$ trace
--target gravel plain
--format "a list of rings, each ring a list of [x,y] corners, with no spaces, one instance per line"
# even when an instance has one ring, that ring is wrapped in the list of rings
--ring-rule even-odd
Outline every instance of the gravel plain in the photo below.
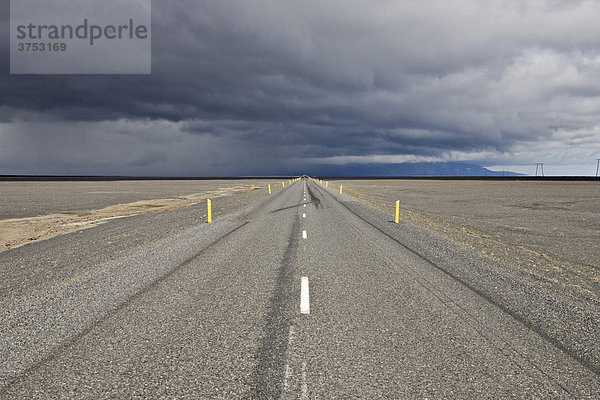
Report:
[[[168,199],[183,197],[188,195],[209,192],[228,188],[243,187],[250,188],[254,187],[266,189],[267,184],[271,184],[274,189],[281,189],[281,180],[265,179],[247,180],[147,180],[85,181],[10,181],[0,182],[0,197],[2,204],[0,211],[0,220],[7,219],[31,217],[63,212],[81,212],[98,209],[119,204],[131,203],[143,200]]]
[[[165,181],[119,181],[69,182],[61,181],[39,182],[0,182],[0,186],[3,190],[4,206],[0,215],[0,251],[13,248],[41,240],[95,226],[113,220],[143,214],[185,208],[206,202],[209,198],[215,202],[214,215],[234,209],[236,202],[232,199],[240,199],[244,203],[267,195],[268,185],[272,185],[272,193],[282,189],[281,182],[269,180],[255,180],[251,182],[241,180],[191,181],[193,180]],[[231,196],[239,192],[246,193],[241,196]],[[223,197],[228,197],[227,201],[219,201]]]

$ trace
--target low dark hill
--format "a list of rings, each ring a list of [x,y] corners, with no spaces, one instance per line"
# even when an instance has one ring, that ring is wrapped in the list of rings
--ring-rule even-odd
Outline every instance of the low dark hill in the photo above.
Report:
[[[358,177],[363,176],[367,177],[386,176],[459,176],[524,176],[521,174],[512,172],[492,171],[476,164],[456,162],[422,162],[418,163],[405,163],[393,164],[381,163],[359,164],[331,165],[317,165],[307,168],[307,174],[317,176],[349,176]]]

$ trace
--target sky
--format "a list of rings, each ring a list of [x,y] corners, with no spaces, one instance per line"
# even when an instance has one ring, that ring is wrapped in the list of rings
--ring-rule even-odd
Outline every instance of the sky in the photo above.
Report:
[[[275,175],[303,171],[311,166],[434,161],[461,161],[534,175],[536,162],[543,162],[546,175],[595,175],[600,146],[600,1],[520,0],[321,1],[239,0],[215,1],[182,0],[152,2],[152,74],[144,75],[9,75],[9,1],[0,0],[0,147],[0,174],[151,175],[173,176]]]

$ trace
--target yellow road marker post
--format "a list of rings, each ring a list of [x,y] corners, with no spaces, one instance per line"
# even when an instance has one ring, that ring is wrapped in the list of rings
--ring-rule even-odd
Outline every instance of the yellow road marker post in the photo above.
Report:
[[[398,224],[399,222],[399,208],[400,204],[399,200],[396,201],[395,218],[395,223]]]
[[[339,193],[342,194],[343,188],[343,187],[344,186],[340,185]]]
[[[282,182],[282,188],[285,188],[285,182]]]
[[[268,193],[270,196],[271,192],[271,187],[269,183],[268,185]]]
[[[328,187],[328,181],[326,181],[325,184],[326,187]]]
[[[207,199],[207,222],[210,223],[212,222],[212,209],[211,200],[209,199]]]

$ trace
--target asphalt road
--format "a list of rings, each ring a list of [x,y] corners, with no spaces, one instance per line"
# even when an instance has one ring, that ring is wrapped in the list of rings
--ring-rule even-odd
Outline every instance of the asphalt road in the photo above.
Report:
[[[197,218],[199,207],[129,218],[0,253],[0,279],[10,278],[0,292],[0,399],[37,398],[322,398],[598,398],[600,387],[598,308],[516,272],[496,269],[490,262],[407,224],[392,224],[389,217],[312,182],[299,181],[287,188],[221,217],[211,224]]]

